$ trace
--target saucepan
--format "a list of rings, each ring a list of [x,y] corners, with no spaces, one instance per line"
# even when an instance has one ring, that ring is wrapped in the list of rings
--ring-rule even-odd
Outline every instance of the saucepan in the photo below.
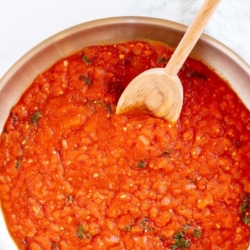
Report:
[[[32,49],[26,54],[9,69],[0,81],[0,131],[2,131],[6,120],[9,115],[11,107],[17,102],[22,94],[32,82],[36,76],[45,70],[58,60],[86,46],[93,45],[107,44],[133,40],[143,40],[148,39],[160,41],[168,44],[171,46],[176,47],[186,30],[186,26],[171,21],[160,19],[144,17],[117,17],[113,18],[102,19],[80,24],[71,28],[62,31],[44,41]],[[218,41],[207,35],[203,34],[191,54],[191,56],[203,61],[214,69],[222,78],[226,79],[248,109],[250,109],[250,68],[248,64],[230,49]],[[17,249],[7,230],[1,210],[0,211],[0,249]]]

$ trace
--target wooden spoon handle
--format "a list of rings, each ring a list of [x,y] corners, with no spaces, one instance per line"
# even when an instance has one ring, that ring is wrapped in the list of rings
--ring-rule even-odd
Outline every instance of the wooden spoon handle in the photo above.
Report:
[[[175,51],[170,60],[165,68],[165,72],[169,75],[172,76],[177,75],[177,74],[182,66],[195,45],[202,33],[206,25],[210,19],[217,7],[221,0],[205,0],[203,4],[198,12],[196,16],[187,30],[181,41]]]

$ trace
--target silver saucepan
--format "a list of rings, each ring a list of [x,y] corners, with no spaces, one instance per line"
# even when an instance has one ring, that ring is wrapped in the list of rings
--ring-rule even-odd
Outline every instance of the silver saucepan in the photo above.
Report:
[[[164,42],[174,47],[179,43],[187,27],[177,23],[165,20],[145,17],[117,17],[97,20],[81,24],[65,30],[47,39],[35,47],[26,54],[9,69],[0,81],[0,132],[1,132],[12,107],[18,101],[22,94],[32,82],[36,76],[45,70],[58,60],[88,45],[98,45],[102,43],[108,44],[132,40],[142,40],[149,39]],[[200,59],[213,68],[222,78],[226,79],[245,105],[250,109],[250,66],[236,54],[227,47],[216,40],[208,36],[203,34],[191,54],[194,58]],[[5,225],[2,213],[0,208],[0,250],[17,249],[15,244],[11,238]]]

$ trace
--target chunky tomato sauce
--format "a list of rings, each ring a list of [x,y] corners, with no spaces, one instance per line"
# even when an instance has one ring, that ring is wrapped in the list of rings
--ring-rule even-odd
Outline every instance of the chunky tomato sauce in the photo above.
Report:
[[[250,114],[228,85],[210,69],[199,61],[189,58],[179,73],[184,89],[184,103],[181,115],[176,124],[171,124],[161,119],[146,115],[115,115],[116,104],[121,93],[131,79],[146,69],[165,66],[172,53],[170,48],[157,42],[130,42],[119,44],[88,47],[70,56],[59,61],[46,71],[38,76],[16,105],[12,109],[1,136],[0,161],[0,191],[2,207],[9,230],[19,249],[41,250],[46,249],[64,250],[69,249],[206,249],[246,250],[250,242]]]

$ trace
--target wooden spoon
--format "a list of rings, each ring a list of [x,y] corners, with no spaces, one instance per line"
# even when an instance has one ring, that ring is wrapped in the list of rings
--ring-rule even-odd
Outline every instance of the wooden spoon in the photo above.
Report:
[[[205,0],[199,11],[183,37],[165,68],[156,68],[145,71],[131,81],[122,94],[118,102],[116,110],[116,114],[131,113],[148,113],[166,120],[170,122],[176,122],[179,118],[183,102],[183,90],[181,82],[177,75],[177,74],[202,33],[204,28],[219,4],[220,0]]]

